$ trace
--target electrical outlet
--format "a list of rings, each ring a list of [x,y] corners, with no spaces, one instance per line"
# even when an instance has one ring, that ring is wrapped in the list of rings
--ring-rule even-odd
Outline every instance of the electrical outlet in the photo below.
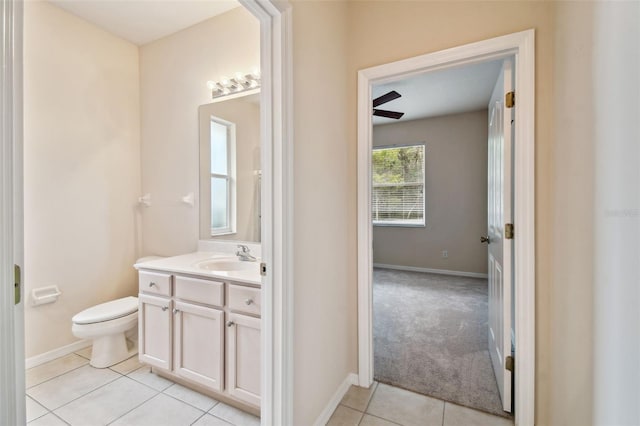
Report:
[[[442,258],[448,258],[448,252],[447,250],[443,250],[442,253]]]

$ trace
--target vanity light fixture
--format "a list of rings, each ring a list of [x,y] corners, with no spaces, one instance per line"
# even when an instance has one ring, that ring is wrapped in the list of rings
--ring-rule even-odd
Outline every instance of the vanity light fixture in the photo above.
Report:
[[[261,75],[260,71],[256,69],[250,73],[244,74],[240,72],[236,73],[233,78],[221,77],[219,81],[208,81],[207,86],[212,92],[212,98],[216,98],[259,88],[261,84]]]

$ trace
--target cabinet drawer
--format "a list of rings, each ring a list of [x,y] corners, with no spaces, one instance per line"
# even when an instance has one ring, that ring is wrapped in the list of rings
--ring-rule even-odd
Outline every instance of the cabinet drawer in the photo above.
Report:
[[[175,297],[184,300],[199,303],[217,306],[224,306],[224,301],[223,290],[224,286],[223,283],[215,281],[179,276],[175,276],[174,281],[174,293]]]
[[[242,312],[257,315],[261,315],[261,298],[260,289],[249,287],[229,284],[229,294],[228,305],[230,310]]]
[[[171,296],[171,275],[169,274],[143,271],[139,271],[139,288],[140,292],[149,293],[167,296]]]

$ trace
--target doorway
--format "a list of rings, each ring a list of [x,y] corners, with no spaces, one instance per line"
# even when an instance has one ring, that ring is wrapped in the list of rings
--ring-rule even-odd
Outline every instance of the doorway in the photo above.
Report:
[[[395,81],[422,73],[505,58],[511,56],[515,58],[516,91],[520,100],[514,117],[518,125],[515,138],[519,141],[514,151],[514,162],[517,173],[514,180],[515,205],[514,210],[514,222],[518,229],[514,243],[516,256],[513,260],[515,283],[515,310],[518,319],[515,323],[515,333],[518,337],[518,360],[515,371],[515,387],[516,423],[533,423],[534,351],[534,276],[533,191],[534,187],[533,174],[533,104],[533,54],[534,32],[530,30],[401,61],[359,71],[358,112],[358,241],[359,259],[358,270],[359,336],[359,385],[369,387],[373,382],[373,257],[372,252],[373,230],[370,206],[372,190],[371,178],[372,132],[371,105],[373,88],[377,85]]]
[[[265,279],[262,347],[264,355],[262,362],[262,420],[264,424],[289,424],[292,417],[292,364],[285,361],[291,358],[293,304],[290,296],[292,285],[292,222],[291,199],[293,192],[290,183],[292,135],[291,80],[291,8],[288,2],[241,0],[242,4],[260,20],[262,44],[261,49],[263,99],[267,106],[261,115],[266,163],[272,165],[263,171],[265,194],[263,214],[265,220],[264,233],[270,243],[263,245],[262,256],[268,267]],[[5,2],[2,9],[3,31],[3,69],[10,70],[2,75],[2,112],[3,120],[0,159],[4,169],[0,182],[2,205],[0,224],[4,236],[0,252],[2,295],[1,299],[4,308],[0,310],[0,346],[2,350],[0,368],[0,424],[25,423],[24,376],[20,373],[24,364],[24,333],[21,320],[24,303],[23,285],[16,280],[17,295],[14,304],[14,265],[23,266],[23,252],[22,219],[24,211],[22,200],[22,106],[21,102],[22,72],[22,35],[23,31],[22,2]]]

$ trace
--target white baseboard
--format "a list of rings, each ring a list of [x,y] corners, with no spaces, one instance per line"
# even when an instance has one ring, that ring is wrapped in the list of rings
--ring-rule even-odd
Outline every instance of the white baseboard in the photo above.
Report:
[[[386,264],[374,263],[373,266],[375,268],[381,268],[406,271],[419,272],[431,273],[436,274],[457,276],[477,278],[488,278],[488,274],[479,273],[471,272],[457,271],[438,269],[427,268],[417,267],[398,265],[392,265]]]
[[[329,401],[327,405],[314,423],[314,426],[325,426],[336,409],[340,403],[340,402],[349,389],[351,385],[358,385],[358,376],[354,373],[350,373],[341,384],[332,397]]]
[[[73,343],[29,358],[25,358],[25,368],[28,369],[42,364],[53,360],[63,356],[85,348],[91,346],[92,342],[89,340],[80,340]]]

